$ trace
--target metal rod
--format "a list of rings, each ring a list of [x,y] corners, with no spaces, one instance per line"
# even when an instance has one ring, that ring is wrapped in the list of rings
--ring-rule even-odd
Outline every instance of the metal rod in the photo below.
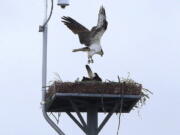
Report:
[[[45,119],[56,132],[60,135],[65,135],[59,128],[50,118],[47,114],[46,110],[45,109],[45,104],[46,88],[46,80],[47,76],[46,78],[47,68],[47,37],[48,29],[47,24],[44,28],[43,35],[43,49],[42,64],[42,103],[41,101],[42,105],[42,112]],[[45,0],[45,11],[44,22],[46,22],[47,18],[48,2],[49,1]]]
[[[87,135],[98,135],[97,129],[98,127],[98,117],[97,106],[95,105],[90,105],[89,107],[88,105],[87,112],[87,123],[88,131]]]
[[[75,96],[80,97],[99,97],[103,98],[101,97],[114,98],[126,98],[139,99],[143,96],[140,95],[127,95],[129,94],[125,95],[111,94],[103,94],[103,97],[102,94],[89,94],[85,93],[87,94],[81,93],[56,93],[55,96],[68,97],[68,96],[71,97],[77,97]]]
[[[66,112],[69,117],[82,129],[86,134],[87,132],[87,128],[81,125],[81,124],[70,112]]]
[[[105,118],[100,125],[98,129],[98,134],[104,126],[113,114],[118,107],[119,105],[117,102],[116,104],[112,110]]]
[[[87,128],[87,125],[84,120],[80,112],[75,103],[71,100],[70,101],[70,102],[73,108],[77,114],[77,115],[79,118],[84,127]]]

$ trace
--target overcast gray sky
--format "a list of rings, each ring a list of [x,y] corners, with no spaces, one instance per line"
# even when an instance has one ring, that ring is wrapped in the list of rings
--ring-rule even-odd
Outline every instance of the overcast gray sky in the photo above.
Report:
[[[84,66],[87,62],[86,54],[82,53],[71,53],[72,49],[80,47],[78,38],[60,22],[60,18],[64,15],[71,16],[87,27],[90,28],[97,23],[97,16],[100,5],[104,5],[106,9],[108,22],[109,22],[108,29],[102,39],[102,45],[104,50],[104,54],[103,58],[96,56],[94,58],[95,63],[91,66],[103,79],[117,80],[117,74],[121,77],[127,77],[129,71],[131,78],[140,83],[146,88],[152,91],[154,94],[144,107],[140,111],[141,118],[138,116],[137,109],[128,114],[123,115],[121,123],[120,134],[127,135],[150,135],[154,134],[173,135],[179,135],[180,131],[179,125],[180,121],[180,96],[180,64],[179,60],[180,56],[180,1],[176,0],[121,0],[117,1],[107,0],[70,0],[70,6],[63,10],[56,6],[55,7],[52,18],[49,24],[48,55],[48,81],[53,80],[55,76],[54,72],[58,73],[64,81],[74,81],[77,77],[81,77],[86,74]],[[1,110],[0,117],[0,134],[3,135],[44,135],[57,134],[46,122],[41,113],[40,103],[41,99],[41,69],[42,47],[42,33],[38,33],[38,26],[42,23],[43,17],[43,0],[1,0],[0,7],[0,86],[1,90],[0,99]],[[83,135],[79,128],[64,114],[60,118],[60,126],[67,135]],[[114,115],[99,135],[115,135],[117,130],[118,120],[118,115]]]

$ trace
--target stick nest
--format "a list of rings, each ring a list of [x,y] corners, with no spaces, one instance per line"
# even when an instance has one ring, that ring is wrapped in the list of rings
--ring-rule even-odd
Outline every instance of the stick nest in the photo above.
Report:
[[[142,85],[134,82],[114,82],[61,82],[55,81],[50,87],[49,85],[48,94],[47,92],[48,97],[53,95],[55,93],[81,93],[106,94],[121,94],[136,95],[140,95],[142,90]]]
[[[54,81],[49,87],[48,85],[48,90],[46,96],[47,99],[54,95],[56,93],[80,93],[99,94],[118,94],[135,95],[141,95],[141,99],[139,101],[136,105],[135,108],[139,108],[143,106],[149,98],[149,94],[153,94],[152,92],[147,89],[143,88],[141,84],[135,82],[134,80],[130,79],[124,79],[120,81],[120,79],[119,78],[119,82],[110,81],[106,82],[102,82],[92,81],[84,82],[80,81],[70,82]]]

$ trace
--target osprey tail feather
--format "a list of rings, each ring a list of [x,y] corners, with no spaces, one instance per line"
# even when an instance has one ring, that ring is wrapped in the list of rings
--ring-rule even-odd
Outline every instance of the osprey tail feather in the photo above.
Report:
[[[90,51],[89,47],[82,47],[84,48],[73,49],[72,52],[85,51]]]

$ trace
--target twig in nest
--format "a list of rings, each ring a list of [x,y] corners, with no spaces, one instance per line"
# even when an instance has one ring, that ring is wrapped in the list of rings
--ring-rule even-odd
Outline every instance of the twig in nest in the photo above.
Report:
[[[153,95],[153,91],[152,93],[150,90],[143,88],[143,90],[148,92]]]
[[[57,72],[54,72],[55,77],[54,80],[56,81],[63,82],[60,76]]]

